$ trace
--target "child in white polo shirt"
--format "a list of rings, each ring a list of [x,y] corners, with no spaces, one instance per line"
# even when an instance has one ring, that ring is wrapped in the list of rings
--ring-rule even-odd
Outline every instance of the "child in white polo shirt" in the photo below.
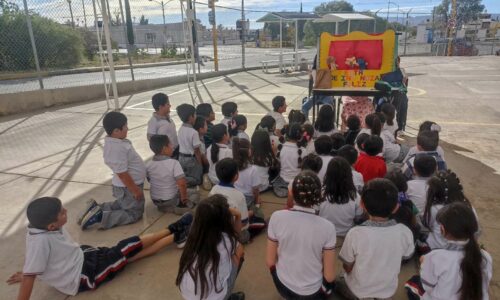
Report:
[[[480,248],[476,239],[476,232],[480,229],[475,215],[469,204],[462,202],[456,202],[448,205],[438,212],[437,218],[447,243],[445,249],[436,249],[421,257],[420,276],[414,276],[405,285],[410,300],[422,300],[445,299],[449,300],[470,299],[489,299],[488,289],[492,274],[492,259],[489,253]]]
[[[335,226],[328,221],[318,216],[313,207],[319,205],[322,200],[321,189],[321,184],[318,177],[310,171],[303,171],[293,180],[293,194],[295,201],[295,206],[289,210],[280,210],[273,213],[269,221],[266,257],[266,264],[270,269],[275,286],[282,297],[286,299],[325,299],[330,292],[335,278],[335,247],[336,239]]]
[[[128,132],[127,119],[125,115],[119,112],[112,111],[107,113],[103,119],[103,126],[107,134],[104,141],[103,154],[105,163],[114,173],[112,181],[113,196],[117,199],[115,201],[98,204],[93,200],[89,201],[82,214],[77,221],[83,230],[95,224],[100,224],[101,229],[108,229],[116,226],[134,223],[141,219],[144,211],[144,204],[143,185],[146,175],[146,170],[145,165],[142,159],[137,153],[131,143],[126,137]]]
[[[439,140],[439,133],[436,131],[426,131],[428,130],[419,132],[417,139],[417,146],[418,152],[408,157],[403,166],[402,171],[408,179],[412,179],[414,175],[414,161],[417,156],[424,155],[429,155],[435,158],[437,165],[437,169],[440,171],[444,171],[447,169],[447,165],[442,156],[437,151]]]
[[[166,135],[153,135],[150,140],[149,144],[151,149],[155,154],[151,161],[147,165],[147,178],[151,185],[150,189],[151,199],[160,211],[165,212],[173,212],[180,215],[185,213],[199,201],[199,193],[194,189],[188,189],[184,173],[179,162],[171,157],[173,152],[169,139]]]
[[[232,118],[238,114],[238,107],[236,103],[234,102],[228,101],[230,102],[226,102],[221,105],[221,111],[223,115],[223,118],[220,123],[223,124],[229,128],[231,127],[232,119]]]
[[[407,182],[408,188],[406,193],[409,200],[413,202],[418,210],[420,216],[422,216],[426,205],[428,186],[428,182],[431,177],[436,173],[437,165],[436,161],[433,156],[427,155],[420,155],[415,158],[414,165],[414,175],[413,179]]]
[[[322,184],[323,184],[325,177],[326,172],[329,163],[333,157],[331,155],[333,144],[331,137],[326,135],[322,135],[317,138],[314,142],[314,146],[316,154],[318,154],[322,161],[322,165],[321,169],[318,173],[318,176]]]
[[[361,195],[363,208],[370,218],[360,226],[353,227],[346,235],[339,257],[342,261],[346,275],[337,277],[335,290],[347,299],[369,298],[384,299],[391,298],[396,291],[398,284],[398,277],[403,259],[411,257],[414,251],[413,233],[404,224],[398,224],[393,220],[389,220],[389,216],[397,208],[398,194],[397,188],[390,180],[377,178],[369,181],[365,186]]]
[[[182,167],[186,177],[188,187],[196,187],[202,183],[203,169],[202,160],[201,145],[202,143],[200,139],[199,134],[193,127],[195,120],[195,107],[188,104],[180,104],[176,109],[178,115],[183,123],[179,129],[178,133],[179,147],[179,161]]]
[[[178,152],[178,143],[177,132],[175,124],[170,117],[170,110],[171,106],[167,95],[163,93],[158,93],[152,96],[152,105],[155,111],[152,116],[148,123],[147,132],[147,136],[148,142],[152,135],[167,135],[174,150],[174,157],[177,158]]]
[[[11,284],[21,282],[18,299],[30,299],[36,277],[63,293],[67,295],[75,295],[80,292],[97,289],[102,283],[111,280],[125,268],[127,264],[156,253],[174,242],[183,247],[193,218],[191,214],[187,214],[174,223],[170,224],[167,228],[154,233],[141,236],[133,236],[123,240],[113,247],[94,247],[75,243],[64,227],[67,221],[67,212],[58,198],[44,197],[33,201],[28,205],[27,214],[29,224],[26,236],[26,252],[23,270],[12,275],[7,282]]]
[[[216,167],[216,171],[219,183],[213,187],[209,194],[210,195],[220,194],[226,197],[230,207],[237,209],[241,215],[241,231],[239,234],[239,241],[244,244],[250,241],[250,234],[248,230],[249,226],[249,213],[244,194],[235,188],[234,184],[238,178],[238,165],[236,161],[231,158],[224,158],[217,163]]]
[[[323,163],[322,159],[317,155],[313,153],[310,153],[303,158],[301,166],[301,171],[305,171],[307,170],[312,172],[317,175],[320,170],[321,170]],[[289,182],[288,187],[288,196],[286,206],[286,208],[291,209],[295,204],[294,198],[293,195],[293,180]],[[317,207],[313,208],[317,209]]]
[[[268,112],[267,116],[270,116],[274,118],[276,122],[275,129],[275,135],[280,136],[284,134],[282,131],[286,124],[287,124],[286,120],[283,115],[283,113],[287,111],[286,110],[287,106],[285,97],[281,96],[275,96],[272,100],[273,111]]]
[[[216,164],[221,160],[228,157],[232,159],[232,151],[229,147],[228,144],[230,140],[229,134],[226,125],[222,124],[215,124],[212,129],[212,145],[208,147],[207,152],[207,158],[209,165],[208,176],[212,184],[218,184],[219,180],[216,173]]]
[[[358,172],[354,169],[354,165],[356,162],[358,158],[358,152],[355,148],[355,147],[349,144],[343,146],[337,151],[337,155],[347,160],[351,167],[353,182],[359,194],[362,190],[364,185],[364,182],[362,174]]]

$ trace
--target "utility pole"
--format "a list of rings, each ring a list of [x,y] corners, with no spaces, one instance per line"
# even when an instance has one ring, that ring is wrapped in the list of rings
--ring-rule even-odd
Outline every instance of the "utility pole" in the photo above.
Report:
[[[82,0],[83,9],[84,19],[84,25],[86,29],[87,27],[87,20],[85,6],[85,0]]]
[[[215,7],[215,0],[209,0],[209,8],[211,8],[211,14],[212,32],[213,43],[214,55],[214,70],[217,72],[219,70],[218,61],[218,50],[217,46],[218,40],[218,35],[216,22]]]
[[[75,26],[75,25],[73,13],[72,9],[71,0],[67,0],[69,7],[71,18],[71,25],[74,30]]]
[[[42,90],[44,89],[44,85],[41,73],[38,56],[36,45],[35,41],[32,27],[31,18],[28,7],[27,2],[27,0],[23,0],[24,9],[26,16],[26,18],[30,40],[34,57],[36,70],[40,88]]]
[[[403,55],[406,55],[407,44],[408,36],[408,31],[409,19],[409,15],[413,8],[412,8],[407,12],[406,16],[406,20],[405,35],[404,53]]]
[[[450,24],[447,25],[450,27],[448,31],[449,32],[448,41],[448,47],[447,56],[452,56],[453,51],[452,46],[452,42],[454,35],[456,23],[456,16],[457,8],[457,4],[456,0],[452,0],[452,7],[450,23]]]
[[[127,27],[125,19],[124,11],[123,9],[122,0],[119,0],[119,6],[121,15],[122,23],[124,30],[124,34],[125,42],[128,46],[128,44]],[[127,46],[127,57],[129,64],[131,75],[132,81],[135,81],[132,59],[130,51],[131,48]]]
[[[241,30],[242,46],[242,68],[245,68],[245,42],[246,38],[245,31],[246,24],[244,6],[244,0],[241,0],[241,21],[242,26]]]
[[[109,69],[109,73],[111,78],[111,82],[113,93],[114,103],[114,107],[118,112],[119,108],[118,93],[116,81],[116,76],[114,66],[113,55],[111,45],[110,27],[109,11],[106,10],[106,5],[105,0],[101,0],[101,4],[103,20],[104,31],[105,35],[107,52],[108,56]]]

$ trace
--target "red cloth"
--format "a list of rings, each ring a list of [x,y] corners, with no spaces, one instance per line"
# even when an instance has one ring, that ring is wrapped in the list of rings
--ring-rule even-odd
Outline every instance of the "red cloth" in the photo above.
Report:
[[[355,57],[356,59],[363,58],[368,64],[366,69],[371,70],[380,70],[382,65],[383,49],[383,40],[357,40],[355,41],[334,41],[330,42],[329,55],[335,57],[338,70],[351,70],[352,68],[345,64],[346,58]]]
[[[354,166],[355,170],[362,174],[365,183],[372,179],[377,178],[383,178],[386,174],[387,171],[385,161],[382,156],[370,156],[365,153],[360,153],[359,157]]]

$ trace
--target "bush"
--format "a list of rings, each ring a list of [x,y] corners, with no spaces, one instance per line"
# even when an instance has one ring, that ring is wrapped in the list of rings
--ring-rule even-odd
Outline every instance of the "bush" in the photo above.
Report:
[[[31,19],[39,59],[40,67],[45,69],[50,68],[64,68],[73,67],[79,64],[81,60],[84,48],[83,39],[79,32],[67,26],[63,25],[41,16],[34,14]],[[11,71],[35,69],[34,58],[25,16],[22,13],[0,14],[0,71]]]

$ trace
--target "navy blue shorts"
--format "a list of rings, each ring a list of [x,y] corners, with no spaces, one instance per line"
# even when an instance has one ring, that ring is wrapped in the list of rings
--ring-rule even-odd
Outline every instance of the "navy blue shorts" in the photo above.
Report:
[[[79,289],[79,292],[96,289],[101,284],[114,278],[117,274],[123,270],[128,263],[128,259],[134,256],[142,250],[143,246],[139,236],[134,236],[123,240],[113,247],[94,247],[86,245],[82,245],[81,248],[84,254],[84,258]]]

